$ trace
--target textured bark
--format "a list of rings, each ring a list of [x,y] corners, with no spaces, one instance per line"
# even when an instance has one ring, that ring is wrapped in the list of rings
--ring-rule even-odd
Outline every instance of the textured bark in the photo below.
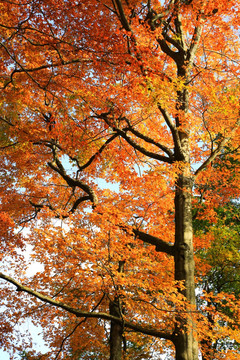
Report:
[[[123,323],[122,323],[111,321],[110,330],[110,360],[122,360],[123,350],[123,345],[124,341],[123,334]],[[122,303],[120,297],[116,294],[114,301],[110,301],[109,307],[110,313],[110,315],[112,315],[121,319],[122,317]],[[119,261],[119,265],[118,272],[124,272],[124,261]],[[119,290],[118,286],[115,290]]]
[[[192,195],[192,183],[191,178],[183,175],[178,180],[176,185],[175,204],[175,280],[184,282],[184,289],[180,291],[186,298],[188,304],[195,307],[195,294],[194,271],[193,245],[192,216]],[[196,334],[194,334],[194,320],[186,304],[186,317],[181,314],[176,319],[176,327],[174,337],[174,341],[176,352],[176,360],[198,360],[198,343],[196,339]]]
[[[110,337],[110,360],[122,360],[123,346],[123,325],[115,322],[111,320]],[[110,303],[109,310],[110,308],[110,314],[116,316],[120,318],[121,316],[117,299],[116,301]]]

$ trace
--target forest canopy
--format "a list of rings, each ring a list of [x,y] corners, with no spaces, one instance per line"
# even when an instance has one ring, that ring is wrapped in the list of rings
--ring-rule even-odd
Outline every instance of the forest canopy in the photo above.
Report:
[[[180,360],[236,360],[240,357],[239,238],[240,157],[239,48],[240,0],[165,0],[140,1],[134,0],[31,0],[8,1],[0,1],[1,16],[0,25],[0,187],[1,291],[0,340],[1,348],[17,359],[20,353],[23,359],[108,359],[112,360],[165,358]],[[34,348],[30,334],[19,331],[27,319],[40,328],[50,352],[39,354]],[[36,272],[32,264],[39,264]]]

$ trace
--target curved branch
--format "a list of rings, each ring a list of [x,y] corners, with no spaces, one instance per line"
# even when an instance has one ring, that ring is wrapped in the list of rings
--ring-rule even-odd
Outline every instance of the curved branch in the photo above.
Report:
[[[67,175],[65,170],[62,165],[59,159],[55,158],[55,161],[49,162],[48,163],[49,167],[53,170],[59,173],[64,180],[66,181],[69,186],[73,188],[78,187],[80,188],[88,194],[94,206],[96,206],[98,203],[98,199],[95,193],[91,187],[82,181],[78,179],[77,180],[72,178],[68,175]]]
[[[164,156],[148,150],[146,149],[142,146],[136,143],[132,138],[128,136],[126,132],[131,130],[129,128],[121,129],[120,129],[115,125],[117,124],[112,124],[110,120],[108,118],[108,114],[109,116],[110,112],[107,113],[103,113],[99,115],[96,115],[98,118],[103,119],[110,128],[129,143],[134,149],[138,151],[144,155],[157,160],[172,164],[173,162],[173,158],[171,157]]]
[[[143,139],[146,142],[154,145],[160,149],[168,155],[170,159],[172,158],[173,160],[173,155],[171,150],[167,147],[157,142],[151,138],[141,133],[137,130],[133,128],[129,122],[125,119],[127,121],[128,125],[128,127],[129,131],[139,138]]]
[[[74,203],[72,207],[69,211],[69,215],[71,213],[74,213],[79,205],[83,202],[86,201],[91,200],[90,196],[84,196],[79,198],[74,202]]]
[[[179,50],[179,52],[184,53],[184,50],[181,44],[176,40],[175,40],[168,35],[166,34],[164,37],[166,41],[173,45],[174,46]],[[179,53],[177,52],[178,53],[174,52],[175,54]]]
[[[211,163],[212,163],[217,156],[221,153],[221,151],[231,138],[232,136],[236,131],[240,125],[240,119],[238,119],[235,125],[230,132],[230,134],[219,143],[217,147],[211,154],[203,163],[195,172],[194,175],[196,176],[205,168]]]
[[[78,207],[81,203],[90,200],[91,202],[91,197],[87,195],[85,196],[80,197],[76,200],[75,200],[70,210],[69,209],[67,215],[65,215],[61,214],[61,216],[57,214],[54,216],[57,218],[65,219],[67,218],[76,211]],[[48,201],[48,204],[37,204],[29,200],[29,203],[35,208],[35,212],[36,216],[37,214],[40,210],[44,208],[48,208],[53,211],[57,212],[57,211]]]
[[[129,322],[115,316],[111,315],[107,313],[99,312],[93,312],[81,311],[61,302],[55,300],[48,296],[44,295],[39,292],[35,291],[28,287],[23,285],[14,279],[0,272],[0,278],[12,284],[17,287],[17,291],[25,292],[42,301],[45,303],[49,304],[66,311],[74,315],[79,318],[96,318],[115,322],[121,324],[124,322],[124,326],[134,331],[142,333],[148,335],[169,340],[173,340],[173,334],[164,331],[160,331],[152,327],[151,326],[147,327]]]
[[[114,134],[107,140],[106,141],[96,153],[83,165],[82,166],[78,166],[79,170],[80,171],[84,170],[86,168],[90,165],[91,165],[91,164],[99,154],[101,154],[108,144],[114,140],[115,138],[119,136],[116,132],[115,134]],[[75,158],[72,158],[72,160],[75,160]]]
[[[55,355],[55,360],[57,360],[59,356],[63,350],[64,343],[65,343],[67,339],[71,337],[79,326],[83,324],[87,319],[85,317],[84,319],[80,321],[80,322],[76,324],[72,331],[67,335],[64,338],[61,343],[60,347],[56,356]]]
[[[3,146],[0,147],[0,150],[3,150],[7,148],[12,147],[19,144],[18,142],[14,142],[14,143]]]
[[[171,158],[149,151],[140,145],[138,144],[132,139],[123,131],[121,130],[116,131],[135,149],[137,150],[144,155],[150,157],[150,158],[162,161],[166,163],[173,163],[173,161]]]
[[[171,49],[168,45],[165,40],[161,38],[157,40],[161,48],[161,49],[164,53],[170,57],[177,63],[179,59],[178,58],[179,52],[176,52],[172,50]]]
[[[65,339],[63,339],[58,352],[55,358],[55,360],[57,360],[58,356],[59,356],[63,349],[64,344],[68,338],[72,337],[71,336],[76,330],[79,326],[85,322],[86,322],[87,318],[85,318],[79,322],[74,326],[73,330],[69,333],[68,334],[68,335],[63,338]],[[105,294],[104,293],[100,300],[97,304],[98,305],[95,305],[92,311],[96,310],[97,308],[101,303],[105,296]]]

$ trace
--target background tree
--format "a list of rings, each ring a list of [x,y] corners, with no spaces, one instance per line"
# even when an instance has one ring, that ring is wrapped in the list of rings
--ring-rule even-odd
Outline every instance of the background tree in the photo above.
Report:
[[[222,298],[223,294],[207,308],[211,294],[206,294],[202,312],[196,310],[192,210],[197,196],[204,205],[204,212],[197,214],[207,220],[214,219],[215,209],[233,197],[239,197],[239,182],[228,166],[212,166],[220,161],[228,145],[234,162],[239,160],[239,119],[238,48],[239,1],[145,1],[60,1],[1,2],[2,17],[1,24],[1,100],[0,117],[3,127],[1,166],[4,170],[1,188],[1,212],[9,227],[15,228],[6,239],[1,278],[17,288],[17,292],[8,284],[1,289],[7,307],[1,322],[12,334],[11,339],[1,338],[6,349],[17,341],[17,350],[27,349],[14,336],[13,325],[29,316],[35,324],[42,324],[51,352],[45,358],[79,358],[81,352],[89,351],[106,358],[108,351],[109,322],[112,331],[117,326],[119,339],[138,346],[138,338],[132,332],[156,338],[153,349],[174,351],[176,360],[197,360],[201,345],[208,343],[210,338],[223,331],[233,341],[238,341],[238,299],[225,292],[224,298],[234,313],[224,315],[224,321],[212,322],[212,316],[221,318],[223,311],[216,305]],[[32,258],[42,264],[43,269],[30,278],[26,272],[28,264],[19,254],[19,235],[15,234],[23,226],[29,231],[22,244],[31,246]],[[196,239],[196,249],[205,238],[207,248],[210,244],[209,234],[201,234]],[[206,277],[206,262],[198,261],[198,273]],[[229,348],[221,357],[234,358],[236,351]],[[82,337],[75,349],[72,340],[75,336]],[[121,345],[115,359],[123,357]],[[121,272],[119,264],[125,264]]]

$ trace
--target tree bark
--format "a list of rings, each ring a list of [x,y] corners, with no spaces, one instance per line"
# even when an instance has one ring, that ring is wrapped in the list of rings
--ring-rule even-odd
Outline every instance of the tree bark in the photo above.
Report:
[[[176,317],[176,325],[174,337],[174,342],[176,353],[176,360],[198,360],[198,344],[195,331],[194,320],[191,312],[195,307],[196,302],[195,297],[194,267],[193,248],[192,209],[192,182],[191,178],[188,174],[188,170],[178,178],[176,183],[175,202],[175,280],[178,281],[183,282],[184,288],[178,291],[186,297],[186,309]]]
[[[111,320],[110,337],[110,360],[122,360],[123,346],[123,325],[115,322]],[[110,314],[116,316],[120,318],[121,317],[118,300],[114,300],[116,301],[110,302],[109,308],[110,310]]]
[[[122,360],[123,350],[124,337],[123,336],[123,323],[122,323],[111,321],[110,330],[110,360]],[[119,318],[122,318],[122,303],[120,298],[117,294],[114,299],[114,301],[110,301],[109,307],[110,313],[110,315],[112,315]],[[119,261],[119,265],[118,272],[124,272],[124,261]],[[117,286],[116,291],[120,288]]]

